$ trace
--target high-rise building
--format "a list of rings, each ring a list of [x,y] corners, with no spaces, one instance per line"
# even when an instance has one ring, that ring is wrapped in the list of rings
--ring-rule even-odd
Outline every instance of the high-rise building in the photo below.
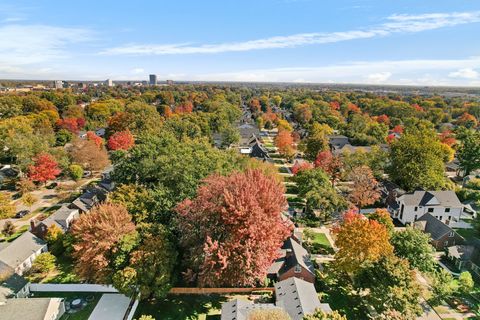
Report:
[[[62,89],[63,87],[63,81],[61,80],[55,80],[54,83],[54,88],[57,89]]]
[[[156,85],[157,83],[157,75],[153,74],[150,74],[149,77],[149,84],[152,85]]]
[[[108,87],[112,87],[113,85],[113,81],[111,79],[107,79],[105,82]]]

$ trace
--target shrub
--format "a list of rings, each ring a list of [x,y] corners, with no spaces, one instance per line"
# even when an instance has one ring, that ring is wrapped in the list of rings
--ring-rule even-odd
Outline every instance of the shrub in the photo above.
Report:
[[[84,171],[82,167],[80,165],[72,164],[69,168],[70,177],[74,180],[76,181],[82,178]]]

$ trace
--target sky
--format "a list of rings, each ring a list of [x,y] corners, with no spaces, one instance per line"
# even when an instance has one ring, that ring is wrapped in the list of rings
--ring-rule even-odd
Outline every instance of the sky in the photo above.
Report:
[[[1,0],[0,5],[0,79],[93,80],[147,80],[149,74],[157,74],[160,80],[285,82],[382,84],[480,86],[480,0],[196,0],[138,0],[134,1],[102,0],[63,1],[51,0]]]

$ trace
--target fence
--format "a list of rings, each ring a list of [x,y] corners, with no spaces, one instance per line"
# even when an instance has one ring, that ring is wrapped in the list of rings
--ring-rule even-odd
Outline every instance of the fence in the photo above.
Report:
[[[202,288],[180,287],[174,287],[168,292],[171,294],[218,294],[241,293],[250,293],[254,291],[268,291],[273,292],[276,290],[272,287],[250,288]]]
[[[30,284],[29,288],[31,292],[89,292],[110,293],[118,293],[117,289],[110,285],[90,284]]]

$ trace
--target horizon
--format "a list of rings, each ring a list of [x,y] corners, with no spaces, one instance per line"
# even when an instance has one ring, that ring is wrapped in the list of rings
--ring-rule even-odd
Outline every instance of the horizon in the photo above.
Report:
[[[174,3],[147,1],[140,6],[130,3],[84,1],[81,6],[55,1],[40,4],[30,0],[6,0],[0,7],[0,34],[4,40],[0,45],[0,77],[9,80],[42,81],[60,80],[75,81],[145,81],[149,74],[156,74],[161,79],[183,82],[225,82],[418,86],[439,87],[480,87],[480,44],[476,39],[480,26],[480,4],[467,0],[452,2],[427,0],[420,3],[410,0],[391,4],[376,0],[317,1],[313,0],[267,0],[260,2],[225,3],[184,1]]]

